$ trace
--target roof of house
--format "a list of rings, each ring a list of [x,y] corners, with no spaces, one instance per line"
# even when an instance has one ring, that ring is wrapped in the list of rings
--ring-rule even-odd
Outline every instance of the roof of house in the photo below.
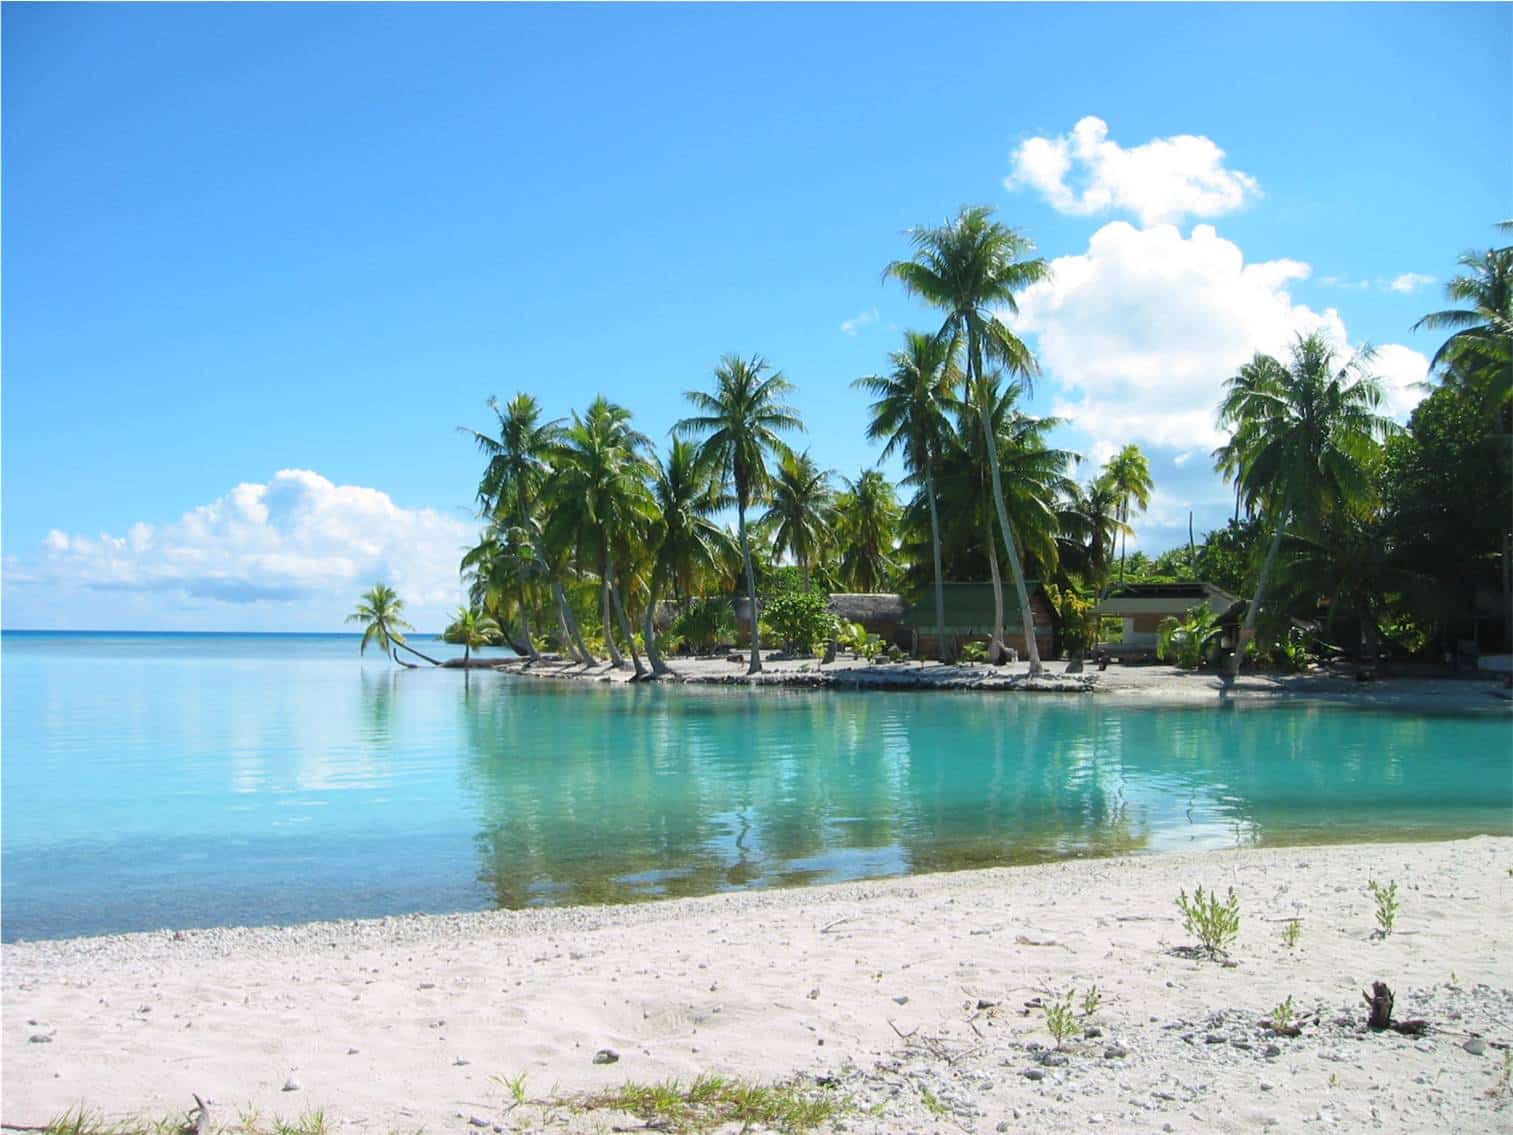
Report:
[[[855,622],[880,621],[899,621],[908,613],[910,605],[901,595],[890,593],[831,593],[828,604],[830,611],[843,618]]]

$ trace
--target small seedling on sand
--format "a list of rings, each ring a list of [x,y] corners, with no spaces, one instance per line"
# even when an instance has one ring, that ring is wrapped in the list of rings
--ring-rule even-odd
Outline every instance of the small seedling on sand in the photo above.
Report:
[[[522,1072],[512,1078],[508,1078],[501,1075],[496,1075],[492,1077],[495,1081],[503,1086],[509,1091],[513,1106],[517,1107],[523,1105],[527,1101],[526,1084],[527,1073]]]
[[[1395,917],[1398,909],[1397,888],[1395,881],[1384,887],[1375,880],[1369,880],[1368,885],[1376,905],[1375,917],[1383,937],[1392,934]]]
[[[927,1086],[920,1085],[919,1089],[922,1102],[927,1110],[933,1115],[938,1117],[944,1115],[948,1110]]]
[[[1295,1026],[1296,1014],[1293,998],[1289,995],[1284,1001],[1273,1008],[1270,1015],[1270,1022],[1275,1032],[1286,1032]]]
[[[1073,1008],[1073,992],[1069,991],[1060,997],[1048,997],[1043,1000],[1042,1007],[1045,1014],[1047,1027],[1059,1047],[1063,1041],[1076,1034],[1078,1027]]]
[[[1513,1093],[1513,1049],[1504,1049],[1502,1066],[1499,1078],[1492,1088],[1487,1090],[1486,1095],[1492,1098],[1497,1098],[1505,1102]]]
[[[1282,942],[1289,948],[1296,948],[1301,936],[1301,921],[1295,917],[1287,923],[1282,932]]]
[[[1082,1001],[1082,1016],[1091,1017],[1097,1010],[1101,1003],[1102,996],[1096,984],[1087,989]]]
[[[1206,894],[1200,885],[1190,900],[1184,889],[1175,903],[1183,915],[1183,926],[1187,932],[1198,939],[1203,949],[1212,957],[1224,952],[1226,946],[1237,936],[1239,925],[1239,901],[1232,887],[1228,890],[1226,899],[1221,902],[1216,893]]]

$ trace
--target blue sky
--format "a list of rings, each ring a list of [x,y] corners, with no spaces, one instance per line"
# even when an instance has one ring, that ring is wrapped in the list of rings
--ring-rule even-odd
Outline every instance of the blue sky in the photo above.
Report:
[[[469,533],[478,459],[454,427],[490,424],[485,398],[528,389],[563,416],[602,392],[631,407],[644,430],[661,438],[724,352],[764,353],[796,383],[816,458],[849,476],[874,460],[853,378],[882,368],[905,327],[934,328],[938,319],[879,278],[912,224],[937,223],[963,203],[989,203],[1057,263],[1053,283],[1026,300],[1020,329],[1046,365],[1033,406],[1069,418],[1060,440],[1088,456],[1084,480],[1111,446],[1135,440],[1150,454],[1159,497],[1136,531],[1150,551],[1222,522],[1228,496],[1208,465],[1215,393],[1238,361],[1316,325],[1350,348],[1372,342],[1399,414],[1437,341],[1409,327],[1435,306],[1460,250],[1490,244],[1493,221],[1513,213],[1513,6],[417,6],[356,5],[6,5],[3,10],[3,620],[7,627],[336,630],[356,591],[382,573],[409,595],[417,626],[435,627],[459,597],[454,563]]]

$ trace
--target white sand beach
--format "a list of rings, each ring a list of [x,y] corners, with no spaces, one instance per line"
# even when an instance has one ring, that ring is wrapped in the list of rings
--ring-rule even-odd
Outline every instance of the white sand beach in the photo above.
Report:
[[[714,1072],[769,1081],[820,1076],[845,1107],[834,1125],[849,1131],[1301,1131],[1513,1131],[1507,1056],[1513,1037],[1513,839],[1484,837],[1458,842],[1269,849],[1080,861],[766,893],[749,892],[614,908],[581,908],[148,934],[6,945],[3,950],[3,1123],[39,1125],[80,1104],[111,1116],[182,1116],[196,1093],[211,1100],[212,1124],[234,1124],[242,1113],[292,1118],[320,1107],[334,1131],[640,1130],[635,1117],[567,1106],[592,1089]],[[1177,950],[1190,944],[1172,900],[1196,885],[1236,889],[1242,922],[1228,965]],[[1090,1034],[1055,1045],[1035,998],[1096,985],[1101,995]],[[1396,991],[1397,1017],[1430,1020],[1426,1037],[1367,1032],[1362,991],[1380,979]],[[1396,880],[1401,904],[1391,936],[1377,936],[1368,879]],[[1301,1036],[1275,1037],[1260,1024],[1288,996],[1302,1019]],[[530,1101],[515,1107],[505,1080],[521,1075]],[[1302,927],[1295,947],[1282,940],[1291,918]]]

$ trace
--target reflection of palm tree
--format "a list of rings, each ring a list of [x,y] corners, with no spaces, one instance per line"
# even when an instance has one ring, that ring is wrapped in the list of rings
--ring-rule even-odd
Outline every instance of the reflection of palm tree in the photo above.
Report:
[[[380,674],[372,674],[365,667],[360,674],[361,703],[370,741],[387,744],[391,736],[397,675],[396,671],[384,671]]]

